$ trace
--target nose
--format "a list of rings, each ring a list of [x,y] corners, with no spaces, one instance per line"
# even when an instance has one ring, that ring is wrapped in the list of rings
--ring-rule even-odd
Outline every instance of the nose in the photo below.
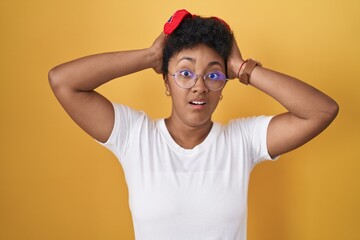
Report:
[[[197,77],[195,85],[191,88],[194,93],[205,93],[209,91],[209,90],[205,84],[203,75],[199,75],[201,74],[197,75]]]

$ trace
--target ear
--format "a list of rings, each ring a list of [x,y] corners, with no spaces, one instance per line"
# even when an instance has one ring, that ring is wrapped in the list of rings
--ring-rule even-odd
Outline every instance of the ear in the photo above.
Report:
[[[169,81],[166,75],[164,78],[164,83],[166,90],[170,91],[170,86]]]

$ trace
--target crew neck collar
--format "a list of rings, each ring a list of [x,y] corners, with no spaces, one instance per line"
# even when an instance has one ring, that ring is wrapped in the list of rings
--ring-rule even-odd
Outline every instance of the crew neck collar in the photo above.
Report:
[[[182,147],[177,143],[175,141],[170,134],[167,127],[165,123],[165,119],[159,119],[156,124],[167,143],[174,151],[180,154],[185,155],[192,155],[202,151],[202,150],[206,149],[209,145],[216,137],[220,130],[220,125],[214,121],[210,131],[206,137],[202,142],[191,149],[187,149]]]

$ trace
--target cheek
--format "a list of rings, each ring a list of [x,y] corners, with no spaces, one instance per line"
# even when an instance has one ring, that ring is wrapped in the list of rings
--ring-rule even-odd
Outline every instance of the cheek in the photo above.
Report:
[[[218,91],[220,92],[216,92],[212,94],[211,98],[213,102],[218,102],[220,99],[221,94],[222,96],[222,91]]]
[[[180,88],[173,82],[169,82],[168,85],[171,95],[173,104],[174,103],[180,103],[185,101],[187,97],[187,93],[186,90]]]

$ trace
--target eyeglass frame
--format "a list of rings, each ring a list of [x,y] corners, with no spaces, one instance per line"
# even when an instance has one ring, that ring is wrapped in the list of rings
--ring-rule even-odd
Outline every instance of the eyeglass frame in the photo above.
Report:
[[[208,90],[213,91],[218,91],[224,88],[228,80],[229,80],[223,72],[218,70],[207,72],[209,73],[203,74],[197,74],[191,71],[186,69],[176,71],[174,74],[171,74],[169,71],[168,74],[173,77],[174,77],[174,81],[178,87],[182,88],[183,89],[190,89],[195,86],[200,76],[201,76],[202,80],[203,80],[204,84]],[[213,90],[208,87],[205,80],[208,75],[215,72],[219,72],[223,74],[225,76],[225,80],[223,86],[220,87],[220,88]],[[188,71],[194,74],[194,79],[193,77],[194,82],[192,86],[188,87],[184,87],[180,86],[176,79],[177,79],[177,74],[178,74],[182,71]]]

